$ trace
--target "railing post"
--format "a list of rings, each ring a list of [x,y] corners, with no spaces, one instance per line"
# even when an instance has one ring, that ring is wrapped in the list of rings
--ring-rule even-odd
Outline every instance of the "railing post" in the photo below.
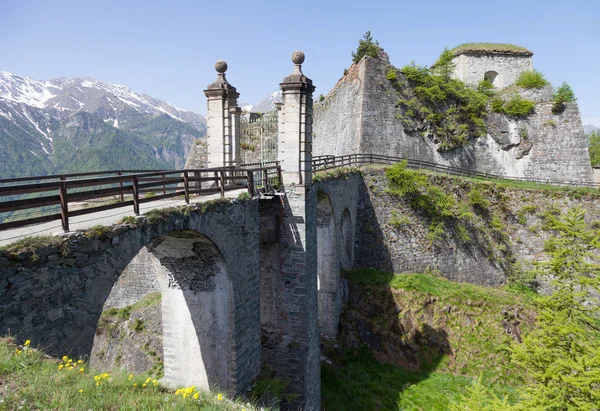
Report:
[[[220,180],[219,178],[220,184],[220,188],[221,198],[224,198],[225,194],[224,189],[224,171],[220,171]]]
[[[123,188],[123,183],[122,180],[119,184],[121,190],[120,191],[120,201],[122,202],[124,201]],[[118,174],[118,176],[122,176],[122,172],[120,171],[116,174]]]
[[[279,182],[280,192],[285,192],[283,183],[281,167],[278,163],[277,168],[277,174]]]
[[[62,225],[64,232],[69,232],[68,208],[68,204],[67,191],[66,182],[62,181],[59,186],[59,192],[61,211],[61,217]],[[65,180],[64,175],[60,180]]]
[[[183,175],[184,183],[185,202],[187,204],[189,204],[189,188],[188,171],[184,171]]]
[[[163,182],[163,195],[167,194],[166,193],[166,186]],[[163,174],[160,176],[164,179],[165,178],[165,174]]]
[[[139,198],[138,181],[138,177],[139,176],[135,175],[132,176],[132,180],[133,202],[134,212],[136,216],[140,216]]]
[[[268,184],[269,186],[268,177],[268,171],[267,169],[263,169],[263,186],[265,191],[265,195],[268,191]]]
[[[195,184],[198,191],[202,189],[202,182],[200,181],[196,181]],[[201,173],[197,171],[194,172],[194,177],[198,179],[201,177]],[[196,196],[200,196],[202,194],[200,193],[196,193]]]
[[[252,198],[255,194],[254,185],[253,172],[251,171],[247,171],[248,189],[248,191]]]

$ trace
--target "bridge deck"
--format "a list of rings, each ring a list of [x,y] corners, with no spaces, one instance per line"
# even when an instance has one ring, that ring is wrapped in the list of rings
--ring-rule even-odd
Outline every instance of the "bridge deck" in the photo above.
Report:
[[[108,226],[117,223],[122,217],[134,215],[131,205],[121,207],[74,217],[70,217],[70,228],[72,231],[88,229],[96,225],[101,225]],[[49,222],[21,227],[8,230],[0,231],[0,246],[9,244],[27,236],[38,235],[55,235],[63,233],[62,225],[60,220],[57,220]],[[158,200],[140,204],[140,216],[151,210],[186,205],[185,199],[167,199],[165,200]],[[217,193],[216,194],[197,197],[194,196],[190,197],[190,203],[198,203],[220,198],[221,194]],[[225,198],[234,198],[243,192],[247,192],[247,188],[243,187],[238,190],[234,190],[225,192]]]

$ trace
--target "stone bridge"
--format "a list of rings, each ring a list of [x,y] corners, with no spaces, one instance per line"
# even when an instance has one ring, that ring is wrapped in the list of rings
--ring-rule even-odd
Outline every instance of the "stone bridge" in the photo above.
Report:
[[[334,180],[313,184],[311,165],[312,83],[300,70],[305,55],[296,51],[293,56],[294,72],[281,83],[283,99],[279,115],[279,150],[285,194],[242,200],[223,200],[187,206],[156,221],[142,217],[134,224],[115,225],[105,232],[94,234],[81,232],[69,234],[63,244],[44,247],[28,253],[0,255],[0,335],[13,335],[19,340],[29,339],[50,354],[86,356],[91,353],[100,316],[105,308],[129,306],[152,292],[161,292],[165,385],[216,388],[235,394],[248,389],[264,364],[290,382],[288,391],[298,395],[294,403],[284,404],[287,408],[313,410],[320,409],[320,332],[329,337],[336,337],[344,289],[339,277],[340,267],[350,268],[353,264],[359,185],[355,180]],[[236,90],[225,80],[226,63],[218,62],[218,79],[205,90],[208,98],[208,145],[210,166],[235,164],[239,155],[239,113]]]

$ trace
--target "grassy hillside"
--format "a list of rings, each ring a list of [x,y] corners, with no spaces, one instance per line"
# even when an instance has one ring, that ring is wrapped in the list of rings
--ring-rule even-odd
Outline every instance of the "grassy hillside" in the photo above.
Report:
[[[507,396],[512,402],[518,398],[517,388],[525,382],[527,377],[523,370],[512,364],[509,349],[511,342],[530,330],[534,322],[533,295],[505,289],[497,289],[452,282],[433,275],[421,274],[391,274],[370,270],[356,270],[345,273],[350,285],[350,300],[343,314],[340,326],[339,346],[327,343],[323,354],[330,360],[323,363],[322,372],[323,406],[325,410],[380,410],[445,410],[464,393],[475,377],[481,375],[484,383],[500,396]]]
[[[193,388],[170,390],[161,387],[160,382],[152,376],[127,374],[123,372],[106,373],[90,370],[85,361],[74,358],[65,357],[61,360],[46,357],[40,352],[27,346],[16,346],[10,338],[0,338],[0,409],[5,410],[89,410],[214,410],[249,411],[258,409],[247,402],[230,400],[219,392],[210,393],[198,391]]]

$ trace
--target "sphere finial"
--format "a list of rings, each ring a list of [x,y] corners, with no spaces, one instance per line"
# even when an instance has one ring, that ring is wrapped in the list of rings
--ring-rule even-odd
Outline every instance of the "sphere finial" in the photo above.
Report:
[[[297,65],[301,65],[304,61],[305,59],[305,55],[302,51],[298,50],[297,50],[292,53],[292,59],[293,63]]]
[[[223,60],[218,60],[215,64],[215,68],[218,73],[222,73],[221,74],[226,72],[228,67],[226,62]]]

